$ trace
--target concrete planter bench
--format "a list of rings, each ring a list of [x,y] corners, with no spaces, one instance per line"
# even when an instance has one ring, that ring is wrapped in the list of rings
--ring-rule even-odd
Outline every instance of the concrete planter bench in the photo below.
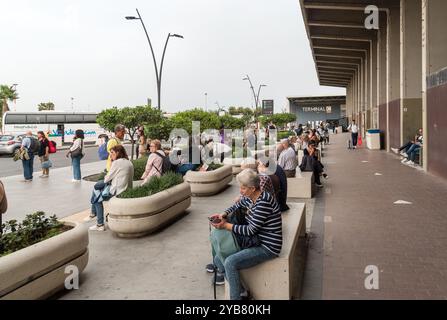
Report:
[[[0,299],[11,300],[27,300],[44,299],[49,297],[64,288],[65,280],[69,274],[65,274],[65,268],[68,266],[77,266],[80,275],[85,268],[88,262],[89,256],[88,246],[89,240],[87,229],[82,224],[66,222],[63,224],[73,227],[73,228],[49,239],[40,242],[0,258]]]
[[[178,185],[150,196],[146,197],[130,199],[123,199],[115,197],[104,203],[105,214],[109,214],[108,219],[108,227],[120,237],[129,238],[141,237],[161,228],[183,213],[191,204],[191,188],[189,184],[185,182]]]
[[[316,192],[316,188],[314,176],[313,172],[301,172],[301,175],[297,174],[296,178],[287,178],[288,186],[288,190],[287,194],[288,198],[298,198],[309,199],[314,196]]]
[[[228,165],[224,165],[224,166],[215,170],[211,171],[204,172],[196,171],[189,170],[183,179],[191,186],[191,191],[193,196],[210,196],[218,193],[224,189],[233,179],[232,166]]]
[[[228,165],[232,166],[232,171],[233,175],[237,175],[238,174],[242,171],[241,166],[242,161],[243,163],[244,158],[225,158],[223,162],[224,165]]]
[[[245,286],[249,288],[252,296],[255,300],[283,300],[298,299],[302,284],[302,279],[307,251],[306,230],[306,209],[304,203],[289,203],[290,210],[282,214],[283,246],[279,257],[260,264],[248,269],[240,270],[241,279]],[[225,293],[226,299],[229,299],[229,287],[228,282],[225,282]]]

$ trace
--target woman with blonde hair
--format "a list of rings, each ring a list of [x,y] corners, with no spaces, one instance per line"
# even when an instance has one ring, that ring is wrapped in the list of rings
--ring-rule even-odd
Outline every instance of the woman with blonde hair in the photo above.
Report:
[[[166,157],[165,153],[161,149],[161,144],[160,140],[152,140],[150,144],[150,155],[147,161],[146,165],[145,170],[141,178],[143,181],[143,185],[147,183],[153,176],[159,177],[163,174],[162,170],[164,158]]]

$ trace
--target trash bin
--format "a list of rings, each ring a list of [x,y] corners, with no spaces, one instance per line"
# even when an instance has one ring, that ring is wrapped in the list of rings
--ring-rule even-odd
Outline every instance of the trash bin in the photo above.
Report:
[[[367,130],[366,136],[366,140],[367,148],[371,150],[379,150],[381,149],[380,136],[380,130],[378,129],[369,129],[371,130]]]

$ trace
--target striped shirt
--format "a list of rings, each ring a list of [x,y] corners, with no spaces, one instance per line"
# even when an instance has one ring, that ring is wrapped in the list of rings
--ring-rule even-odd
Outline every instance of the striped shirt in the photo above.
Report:
[[[242,197],[240,201],[236,203],[225,211],[225,213],[230,214],[234,212],[238,209],[247,208],[247,215],[246,217],[247,225],[233,225],[232,229],[233,233],[248,236],[258,235],[260,241],[262,246],[274,254],[279,256],[282,246],[282,219],[280,209],[277,203],[271,194],[263,191],[254,204],[248,197]]]
[[[297,158],[294,150],[290,147],[289,148],[281,152],[281,153],[278,160],[279,167],[280,165],[283,170],[291,171],[296,169],[297,165]]]

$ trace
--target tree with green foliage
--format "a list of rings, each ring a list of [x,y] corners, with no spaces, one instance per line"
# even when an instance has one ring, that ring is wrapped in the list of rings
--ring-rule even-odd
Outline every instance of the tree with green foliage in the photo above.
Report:
[[[220,129],[221,123],[219,117],[215,112],[209,111],[205,111],[201,109],[196,108],[196,109],[189,110],[177,113],[169,119],[172,128],[183,129],[187,131],[190,135],[192,132],[192,121],[200,121],[200,127],[201,131],[209,129]]]
[[[1,112],[0,114],[0,118],[2,118],[3,114],[8,111],[10,110],[8,104],[8,102],[12,102],[18,99],[19,99],[18,93],[14,87],[15,86],[2,85],[0,85],[0,100],[2,104]],[[1,126],[1,120],[0,122],[0,128]]]
[[[50,102],[46,102],[48,103],[40,103],[38,106],[38,111],[50,111],[55,110],[55,106],[54,103]]]
[[[153,125],[161,122],[163,118],[162,112],[160,110],[147,106],[138,106],[136,107],[127,107],[120,109],[115,107],[102,111],[97,118],[97,122],[100,126],[109,131],[113,131],[116,124],[121,124],[125,126],[126,132],[130,137],[132,146],[131,155],[132,160],[134,157],[134,146],[136,142],[136,133],[140,125]]]
[[[288,123],[295,122],[296,120],[296,116],[295,114],[287,113],[281,113],[279,114],[275,114],[268,116],[265,115],[258,118],[259,122],[264,126],[267,126],[268,123],[271,122],[277,126],[279,130],[279,128],[284,128]]]
[[[227,115],[219,117],[220,123],[221,124],[220,127],[224,127],[225,129],[229,129],[234,130],[241,129],[241,130],[245,128],[246,122],[242,119],[236,118],[230,115]]]

